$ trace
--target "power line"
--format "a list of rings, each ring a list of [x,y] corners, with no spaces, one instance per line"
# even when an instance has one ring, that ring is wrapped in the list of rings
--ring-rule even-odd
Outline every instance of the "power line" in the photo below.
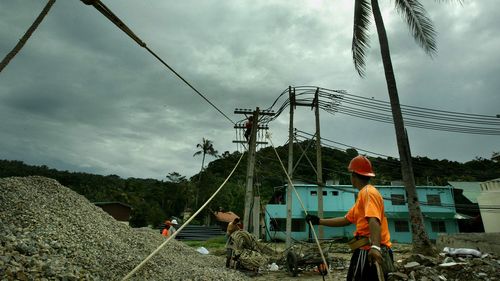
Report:
[[[365,152],[371,154],[379,156],[381,156],[389,158],[393,158],[398,160],[398,158],[391,156],[363,149],[350,145],[334,141],[324,137],[320,137],[320,140],[322,140],[336,144],[344,146],[348,148],[353,148],[359,151]],[[296,129],[297,132],[300,133],[304,134],[308,136],[314,136],[313,134],[300,130]],[[339,150],[345,151],[345,149],[341,149]]]
[[[407,105],[400,105],[406,126],[426,129],[470,134],[491,135],[500,135],[500,120],[497,116],[480,114],[474,114],[441,110]],[[310,86],[298,86],[293,88],[296,92],[297,101],[301,103],[312,103],[314,94],[317,90],[321,98],[318,103],[320,108],[332,114],[338,113],[364,119],[386,123],[393,124],[392,110],[389,102],[377,100],[350,94],[342,90],[334,90]],[[277,118],[291,102],[286,97],[274,117],[265,121],[270,122]],[[283,96],[288,92],[288,88],[279,95],[270,108],[274,107]]]
[[[193,86],[183,77],[162,59],[155,53],[136,35],[127,27],[123,21],[119,19],[116,15],[99,0],[80,0],[85,4],[94,6],[95,8],[105,16],[119,28],[123,31],[130,37],[140,46],[144,48],[152,55],[157,59],[174,74],[188,86],[196,93],[208,103],[222,115],[233,124],[236,123],[230,118],[198,90]]]

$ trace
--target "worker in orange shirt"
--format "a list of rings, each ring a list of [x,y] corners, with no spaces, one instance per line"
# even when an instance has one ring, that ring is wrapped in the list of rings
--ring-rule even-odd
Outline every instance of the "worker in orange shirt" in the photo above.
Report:
[[[170,235],[170,229],[172,225],[172,223],[168,220],[166,220],[164,224],[163,230],[162,230],[161,234],[166,237],[169,237]]]
[[[369,183],[371,178],[375,176],[371,163],[366,157],[360,155],[352,159],[347,169],[351,172],[351,182],[353,186],[359,190],[356,202],[344,217],[322,219],[314,215],[306,215],[306,221],[316,225],[321,225],[333,227],[341,227],[353,224],[357,225],[353,240],[349,241],[349,245],[353,251],[347,277],[348,281],[380,280],[387,279],[388,273],[394,271],[389,229],[386,216],[385,217],[383,198],[377,189]]]

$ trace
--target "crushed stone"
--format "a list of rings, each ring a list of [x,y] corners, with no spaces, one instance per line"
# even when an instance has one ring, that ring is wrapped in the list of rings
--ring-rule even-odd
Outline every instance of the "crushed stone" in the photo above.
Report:
[[[30,177],[16,177],[0,179],[0,280],[120,280],[160,245],[166,239],[156,231],[149,229],[134,229],[114,219],[100,208],[92,204],[83,196],[60,184],[55,180],[37,176]],[[225,258],[208,255],[203,255],[179,241],[173,240],[167,244],[129,280],[249,280],[246,276],[238,271],[225,269]]]

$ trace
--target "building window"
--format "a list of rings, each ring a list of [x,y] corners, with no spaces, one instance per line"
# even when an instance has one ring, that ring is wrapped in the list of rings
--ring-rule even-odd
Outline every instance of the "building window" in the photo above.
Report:
[[[303,219],[292,219],[292,232],[304,232],[305,230],[305,220]]]
[[[443,221],[434,221],[432,222],[431,223],[431,227],[433,232],[438,233],[446,233],[446,229],[445,222]]]
[[[408,221],[394,221],[395,225],[395,232],[409,232],[409,226]]]
[[[338,196],[339,194],[339,192],[337,191],[332,191],[332,195],[334,196]]]
[[[286,231],[286,219],[284,218],[270,218],[270,231],[278,231],[282,232]],[[305,230],[305,220],[303,219],[292,219],[292,227],[291,231],[294,232],[304,232]]]
[[[317,191],[310,191],[310,195],[313,196],[317,196],[318,195]],[[323,191],[322,194],[323,192],[323,196],[327,196],[327,191]]]
[[[403,194],[391,194],[391,201],[392,205],[405,205],[405,198]]]
[[[441,202],[440,195],[438,194],[427,194],[427,201],[428,205],[435,206],[441,206]]]
[[[270,231],[285,231],[286,229],[286,219],[278,218],[270,218]]]

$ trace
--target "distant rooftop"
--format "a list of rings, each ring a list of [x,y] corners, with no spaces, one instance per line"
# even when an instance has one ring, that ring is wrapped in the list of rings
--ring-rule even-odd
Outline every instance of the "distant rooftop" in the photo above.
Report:
[[[448,182],[453,188],[458,189],[462,189],[463,191],[463,195],[473,203],[477,203],[477,197],[480,195],[481,191],[481,182]]]

